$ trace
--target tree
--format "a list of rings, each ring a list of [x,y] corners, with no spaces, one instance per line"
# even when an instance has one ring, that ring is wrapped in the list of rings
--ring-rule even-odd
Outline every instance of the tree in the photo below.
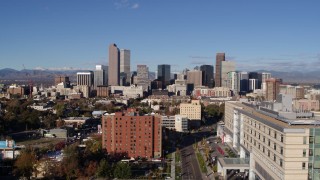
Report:
[[[111,167],[106,160],[107,159],[102,159],[100,162],[96,172],[96,176],[102,178],[113,178],[112,169]]]
[[[35,152],[30,149],[27,149],[21,153],[18,157],[14,165],[15,166],[15,170],[14,171],[17,176],[26,177],[24,178],[30,179],[34,170],[35,170],[35,165],[37,161]]]
[[[127,179],[131,178],[132,173],[130,165],[127,163],[122,162],[118,162],[116,165],[114,172],[114,177],[121,179]]]

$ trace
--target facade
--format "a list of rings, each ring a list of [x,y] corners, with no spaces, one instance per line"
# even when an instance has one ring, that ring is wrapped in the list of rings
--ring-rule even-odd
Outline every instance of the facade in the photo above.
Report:
[[[304,87],[300,86],[283,85],[282,85],[281,84],[279,88],[280,93],[284,94],[288,94],[293,95],[291,96],[295,99],[303,99],[304,97]]]
[[[68,76],[64,76],[58,75],[60,76],[56,76],[54,80],[55,80],[55,86],[56,86],[62,82],[67,86],[65,87],[70,87],[70,81]]]
[[[188,71],[187,74],[187,84],[192,84],[195,86],[193,87],[202,86],[203,79],[202,75],[202,71],[196,70],[191,70],[193,71]]]
[[[188,132],[189,128],[188,117],[184,115],[175,115],[175,130],[178,132]]]
[[[7,93],[11,95],[20,95],[22,96],[26,94],[25,90],[26,91],[25,87],[15,85],[11,85],[7,90]]]
[[[266,80],[271,78],[271,73],[262,72],[261,75],[262,80],[261,85],[261,89],[262,89],[264,94],[266,94]]]
[[[319,105],[319,100],[303,99],[297,99],[293,100],[293,109],[297,110],[298,111],[318,111],[320,110]]]
[[[101,86],[108,85],[108,67],[106,66],[100,65],[96,65],[96,68],[94,72],[94,87],[96,90],[98,86]]]
[[[248,86],[249,81],[248,83],[249,79],[249,75],[248,72],[239,72],[238,74],[239,78],[237,79],[239,79],[240,91],[242,94],[245,93],[246,93],[250,90],[248,90],[249,84]]]
[[[106,149],[108,153],[118,155],[135,158],[140,157],[153,158],[157,158],[161,157],[162,149],[162,138],[161,117],[154,115],[148,115],[140,116],[136,113],[134,109],[129,109],[125,112],[118,112],[110,114],[107,113],[103,115],[102,120],[102,146]]]
[[[87,86],[92,87],[93,85],[93,72],[91,71],[87,72],[77,72],[77,85],[80,86]]]
[[[170,84],[170,78],[171,74],[170,65],[164,64],[160,65],[158,65],[158,67],[157,76],[158,80],[162,82],[162,89],[166,88],[166,86]]]
[[[253,92],[257,89],[260,89],[258,87],[258,83],[259,83],[258,79],[249,79],[249,91],[252,92]]]
[[[180,106],[180,115],[182,115],[186,116],[189,120],[190,126],[195,127],[196,127],[200,126],[201,116],[201,107],[200,100],[192,100],[191,103],[181,103]]]
[[[227,73],[228,78],[227,83],[227,87],[232,90],[234,94],[239,94],[240,90],[240,88],[239,73],[236,71],[232,71]]]
[[[115,86],[119,85],[120,83],[120,59],[119,50],[116,44],[111,44],[109,47],[109,59],[108,76],[108,85]]]
[[[260,179],[264,180],[275,179],[301,180],[308,179],[319,179],[320,171],[320,159],[318,158],[320,150],[320,129],[318,120],[314,120],[311,116],[300,119],[298,114],[292,119],[284,118],[276,115],[277,112],[263,108],[259,106],[245,103],[235,102],[226,102],[225,109],[225,114],[224,141],[238,151],[241,158],[250,160],[250,164],[249,179]]]
[[[131,74],[130,73],[130,50],[125,49],[121,49],[120,52],[120,74],[123,73],[125,78],[125,85],[129,85],[130,83]]]
[[[215,87],[220,87],[222,86],[221,77],[221,72],[222,62],[225,61],[225,53],[217,53],[216,56],[216,61],[215,76]]]
[[[212,65],[203,65],[201,66],[200,67],[200,71],[202,71],[202,85],[207,86],[210,88],[213,88],[214,83],[214,79],[213,75],[214,69]]]
[[[100,97],[108,97],[109,95],[110,88],[107,86],[97,86],[96,91],[97,89],[97,96]]]
[[[266,80],[266,100],[269,101],[273,101],[275,100],[277,95],[279,94],[280,90],[280,85],[282,82],[282,80],[281,79],[271,78]]]
[[[111,93],[113,94],[117,94],[117,92],[122,92],[122,94],[124,97],[131,98],[136,98],[143,97],[143,87],[141,86],[131,85],[133,86],[111,86]]]
[[[249,79],[257,79],[257,84],[258,82],[257,86],[257,89],[261,89],[262,78],[262,74],[258,72],[249,72]]]
[[[222,61],[221,64],[221,87],[227,87],[228,81],[228,73],[231,72],[235,71],[235,62],[229,61]]]
[[[161,116],[161,123],[162,127],[173,130],[175,129],[175,116]]]
[[[146,91],[146,92],[150,89],[151,83],[151,81],[149,79],[149,68],[145,65],[137,65],[137,73],[135,85],[136,83],[138,86],[142,86],[144,91]]]
[[[231,90],[230,88],[224,87],[207,88],[205,87],[198,87],[193,90],[193,95],[195,98],[204,97],[222,97],[220,98],[227,97],[232,97]]]

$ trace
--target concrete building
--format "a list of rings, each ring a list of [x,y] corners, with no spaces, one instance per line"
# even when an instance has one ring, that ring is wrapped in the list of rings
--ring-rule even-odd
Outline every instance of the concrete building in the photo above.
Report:
[[[192,84],[195,86],[193,87],[202,86],[203,79],[202,75],[202,71],[196,70],[190,70],[192,71],[188,71],[187,74],[187,84]]]
[[[112,94],[116,94],[120,93],[121,94],[125,97],[130,98],[136,98],[143,97],[143,87],[141,86],[131,85],[133,86],[111,86],[111,92]]]
[[[217,53],[216,56],[216,60],[215,75],[215,87],[221,87],[222,85],[221,79],[222,77],[221,75],[222,71],[221,73],[222,62],[226,61],[225,60],[225,53]]]
[[[196,98],[203,97],[232,97],[231,90],[230,88],[224,87],[207,88],[205,87],[196,87],[193,92],[193,96]]]
[[[94,87],[96,90],[98,86],[104,86],[108,85],[108,66],[98,65],[96,65],[96,68],[94,72]]]
[[[207,86],[210,88],[213,88],[214,82],[214,69],[212,65],[201,65],[200,67],[200,71],[202,71],[202,85]]]
[[[188,117],[185,115],[175,115],[175,130],[178,132],[188,132],[189,128]]]
[[[135,158],[139,157],[152,158],[157,158],[161,157],[162,153],[162,138],[161,117],[154,115],[149,115],[139,116],[135,110],[136,109],[129,109],[124,112],[118,112],[110,114],[105,113],[102,118],[102,147],[106,149],[108,153],[113,154],[121,155],[123,157],[131,157]]]
[[[100,97],[108,97],[109,95],[110,88],[107,86],[97,86],[96,91],[97,89],[97,96]]]
[[[221,64],[221,87],[227,87],[228,81],[228,73],[231,72],[235,71],[235,62],[229,61],[222,61]]]
[[[295,109],[297,111],[318,111],[320,110],[319,105],[319,100],[303,99],[297,99],[293,100],[293,109]]]
[[[27,88],[23,86],[19,86],[15,84],[12,85],[8,87],[10,88],[7,89],[7,93],[11,95],[19,95],[23,96],[23,95],[27,94],[26,89]]]
[[[271,73],[262,72],[261,75],[262,80],[261,85],[261,89],[262,89],[264,94],[266,94],[266,80],[271,78]]]
[[[109,49],[109,59],[108,76],[108,85],[115,86],[119,85],[120,83],[120,59],[119,50],[116,44],[110,44]]]
[[[294,180],[317,179],[320,177],[320,160],[318,157],[320,154],[320,146],[319,142],[320,136],[319,119],[316,119],[310,114],[291,112],[295,116],[292,118],[287,118],[283,116],[278,112],[252,104],[236,102],[226,102],[225,109],[225,124],[223,141],[237,151],[240,158],[244,160],[249,159],[250,163],[249,170],[249,179],[283,179],[287,180],[296,179]],[[218,172],[225,176],[227,171],[219,160],[218,168]],[[290,112],[282,112],[286,114]]]
[[[233,91],[233,93],[237,95],[238,93],[239,95],[240,90],[240,86],[239,73],[236,71],[232,71],[227,73],[228,78],[226,79],[228,79],[227,82],[227,87]]]
[[[177,96],[186,96],[187,94],[187,88],[186,84],[178,84],[176,83],[172,85],[168,85],[167,88],[168,92],[174,93]],[[180,83],[180,80],[176,80],[175,82],[179,81]]]
[[[238,77],[239,81],[240,89],[240,94],[244,94],[248,92],[249,90],[248,91],[249,84],[248,86],[249,82],[248,83],[249,79],[249,75],[248,72],[240,72],[238,73],[239,79]]]
[[[144,91],[147,92],[148,92],[151,86],[151,81],[149,79],[149,68],[145,65],[137,65],[137,73],[135,85],[136,83],[138,86],[142,86]]]
[[[173,130],[175,129],[175,116],[161,116],[161,123],[162,127]]]
[[[54,78],[55,83],[55,87],[56,86],[62,82],[67,86],[65,87],[70,87],[70,81],[68,76],[64,76],[58,75]]]
[[[279,92],[283,94],[288,94],[293,95],[291,96],[295,99],[303,99],[305,94],[304,91],[304,87],[300,86],[283,85],[280,85],[279,88]]]
[[[92,87],[93,85],[93,72],[91,71],[87,71],[89,72],[77,72],[77,85],[80,86],[87,86]]]
[[[120,52],[120,73],[124,73],[125,79],[125,85],[130,85],[131,74],[130,71],[130,50],[126,49],[121,49]]]
[[[271,78],[266,80],[266,100],[269,101],[273,101],[277,98],[276,97],[280,92],[280,85],[282,82],[282,80],[281,79]]]
[[[257,89],[260,89],[258,88],[259,80],[257,79],[249,79],[249,91],[252,92],[253,92]]]
[[[200,100],[192,100],[191,103],[181,103],[180,106],[180,115],[185,115],[190,121],[190,126],[194,127],[198,127],[200,126],[201,118],[201,107]]]
[[[164,64],[160,65],[158,65],[158,67],[157,76],[158,80],[162,82],[162,89],[165,89],[167,85],[171,84],[170,83],[170,81],[171,77],[170,79],[171,74],[170,65]]]

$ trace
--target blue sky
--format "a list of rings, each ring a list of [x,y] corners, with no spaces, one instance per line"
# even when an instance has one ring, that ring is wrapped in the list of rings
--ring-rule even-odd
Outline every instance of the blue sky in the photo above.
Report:
[[[131,49],[131,63],[132,69],[136,69],[137,64],[147,64],[150,70],[155,70],[158,64],[172,64],[172,71],[179,71],[186,67],[190,68],[204,64],[214,65],[216,52],[225,52],[228,60],[236,61],[237,70],[279,70],[283,71],[300,70],[320,70],[320,0],[303,1],[299,0],[268,0],[264,1],[250,0],[99,0],[0,0],[0,69],[7,68],[22,69],[24,65],[27,69],[40,68],[54,68],[93,69],[96,64],[108,64],[108,45],[115,42],[119,48]]]

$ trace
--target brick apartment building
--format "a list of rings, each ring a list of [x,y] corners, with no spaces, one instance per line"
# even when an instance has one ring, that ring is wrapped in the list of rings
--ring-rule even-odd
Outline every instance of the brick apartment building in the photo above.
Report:
[[[110,114],[104,114],[102,120],[102,144],[103,148],[106,148],[108,153],[121,155],[124,156],[136,158],[139,157],[152,158],[156,158],[161,157],[162,148],[162,144],[161,117],[156,115],[147,115],[141,116],[137,113],[135,109],[129,109],[124,112],[118,112]]]

